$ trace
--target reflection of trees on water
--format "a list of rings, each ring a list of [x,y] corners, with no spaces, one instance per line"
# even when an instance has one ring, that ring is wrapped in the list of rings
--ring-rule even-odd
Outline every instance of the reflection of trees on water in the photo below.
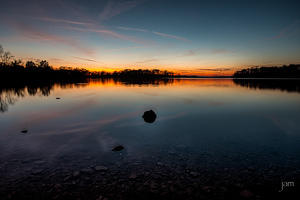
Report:
[[[18,99],[28,96],[37,96],[35,95],[44,96],[48,96],[50,95],[52,90],[56,87],[65,88],[82,87],[86,86],[84,84],[80,85],[76,84],[77,83],[63,82],[43,82],[37,81],[39,82],[14,83],[1,83],[0,88],[0,112],[6,112],[8,109],[9,105],[13,105]]]
[[[115,79],[107,78],[100,79],[92,79],[87,82],[62,82],[50,82],[36,81],[19,83],[5,82],[1,82],[0,87],[0,112],[7,112],[9,105],[13,105],[18,99],[28,96],[37,96],[35,95],[44,96],[49,96],[52,90],[56,87],[63,89],[86,87],[89,82],[99,83],[103,85],[110,84],[120,84],[128,86],[129,85],[150,85],[154,86],[171,84],[175,81],[172,79],[136,79],[114,78]]]
[[[30,96],[34,96],[38,94],[42,95],[43,96],[48,96],[50,95],[50,91],[53,89],[53,85],[48,85],[50,86],[42,86],[38,87],[32,86],[27,86],[27,92]]]
[[[115,82],[120,82],[121,84],[128,85],[153,85],[151,86],[165,85],[172,84],[174,81],[174,79],[165,78],[161,79],[133,79],[117,78],[119,79],[114,79]]]
[[[271,89],[275,90],[275,89],[283,91],[292,92],[299,92],[300,94],[300,79],[233,79],[234,83],[241,86],[253,89]]]
[[[2,93],[1,91],[0,96],[0,112],[4,112],[8,110],[8,106],[11,105],[13,105],[16,101],[16,97],[15,99],[14,94],[13,96],[9,90],[8,92]]]
[[[28,96],[33,96],[37,95],[42,96],[49,96],[54,88],[58,87],[62,89],[78,88],[87,86],[91,83],[94,83],[102,85],[123,85],[128,86],[135,85],[142,86],[149,85],[153,86],[166,85],[171,85],[177,83],[183,80],[177,79],[170,79],[166,78],[160,79],[137,79],[113,78],[115,79],[107,78],[103,78],[101,79],[91,79],[87,81],[73,82],[46,82],[36,81],[19,83],[5,82],[1,82],[0,87],[0,112],[4,112],[8,110],[9,106],[14,104],[21,98]],[[300,79],[234,79],[233,82],[237,85],[253,89],[276,89],[284,91],[293,92],[300,92]]]
[[[103,85],[109,84],[118,85],[123,85],[127,86],[134,85],[144,85],[142,86],[148,85],[155,86],[162,85],[166,85],[173,84],[175,79],[171,78],[136,78],[132,79],[126,78],[100,78],[98,79],[91,79],[90,82],[95,83],[100,83]]]

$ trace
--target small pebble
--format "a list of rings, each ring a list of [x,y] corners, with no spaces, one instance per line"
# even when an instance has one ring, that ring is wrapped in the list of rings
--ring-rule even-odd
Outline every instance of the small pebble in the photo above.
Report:
[[[95,169],[97,171],[104,171],[108,170],[108,168],[104,166],[96,166]]]

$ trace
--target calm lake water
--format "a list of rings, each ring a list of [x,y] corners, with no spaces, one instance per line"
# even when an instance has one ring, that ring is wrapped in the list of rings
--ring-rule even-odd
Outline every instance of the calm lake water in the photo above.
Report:
[[[63,84],[32,84],[21,86],[4,86],[0,89],[1,97],[0,128],[0,145],[1,175],[7,177],[25,176],[36,168],[48,170],[59,168],[73,168],[80,169],[101,164],[107,166],[128,163],[147,163],[151,162],[169,166],[180,165],[213,169],[241,169],[251,166],[255,168],[267,168],[271,166],[276,166],[280,168],[288,168],[278,178],[283,178],[292,171],[300,168],[300,97],[299,86],[286,84],[284,80],[277,85],[271,80],[264,82],[256,81],[250,83],[246,80],[234,81],[230,79],[177,79],[146,83],[127,83],[110,80],[96,80],[85,83]],[[143,113],[151,109],[158,115],[154,123],[146,123],[142,117]],[[112,148],[118,145],[123,145],[125,149],[119,152],[113,152]],[[20,132],[28,129],[27,133]]]

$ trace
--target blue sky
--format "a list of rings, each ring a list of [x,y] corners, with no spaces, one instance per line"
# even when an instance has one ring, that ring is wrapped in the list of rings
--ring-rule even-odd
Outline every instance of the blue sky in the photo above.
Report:
[[[208,1],[148,0],[101,0],[81,1],[61,0],[41,1],[35,0],[19,1],[15,0],[7,1],[0,0],[1,5],[0,20],[0,43],[4,48],[25,61],[32,58],[47,59],[53,66],[64,66],[85,67],[92,70],[112,70],[124,68],[157,68],[177,71],[181,73],[198,74],[203,74],[211,72],[221,74],[231,73],[233,70],[254,65],[275,65],[295,63],[300,63],[300,15],[298,11],[300,5],[299,1]]]

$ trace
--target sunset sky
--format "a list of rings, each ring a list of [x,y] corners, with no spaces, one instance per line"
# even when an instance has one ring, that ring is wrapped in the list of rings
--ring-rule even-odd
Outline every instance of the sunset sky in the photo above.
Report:
[[[300,63],[300,1],[279,0],[281,1],[237,1],[165,0],[92,0],[88,1],[78,0],[0,0],[0,44],[17,58],[25,60],[46,59],[53,66],[57,67],[61,66],[84,67],[90,70],[117,70],[127,68],[155,68],[174,71],[183,74],[206,75],[227,75],[238,69],[255,65],[277,65],[295,63]]]

